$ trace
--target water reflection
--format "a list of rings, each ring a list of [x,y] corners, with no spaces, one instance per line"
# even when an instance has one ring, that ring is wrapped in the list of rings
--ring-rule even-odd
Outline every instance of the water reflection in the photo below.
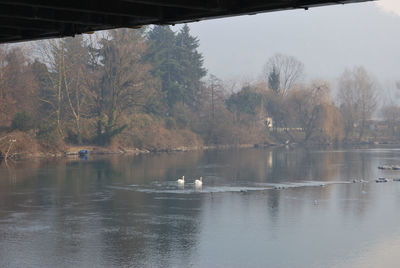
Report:
[[[266,267],[361,267],[370,261],[365,252],[371,252],[387,241],[391,250],[400,248],[397,206],[400,200],[400,183],[393,182],[385,184],[367,183],[351,183],[354,178],[371,179],[381,176],[395,177],[396,173],[376,169],[379,164],[396,164],[400,150],[329,150],[283,149],[273,150],[247,149],[117,157],[83,159],[65,159],[11,163],[8,167],[3,161],[0,167],[0,267],[75,267]],[[196,188],[194,178],[204,177],[203,187]],[[176,182],[176,178],[185,175],[185,186],[181,188]],[[275,190],[277,184],[285,187]],[[383,258],[383,253],[376,256]]]

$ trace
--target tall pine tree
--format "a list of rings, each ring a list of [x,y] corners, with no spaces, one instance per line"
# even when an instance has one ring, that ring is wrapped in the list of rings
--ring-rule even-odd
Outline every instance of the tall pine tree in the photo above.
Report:
[[[190,35],[190,30],[187,24],[185,24],[177,35],[176,39],[177,59],[179,63],[178,74],[178,82],[181,89],[182,95],[182,102],[191,105],[195,102],[198,94],[199,94],[201,85],[201,79],[206,75],[206,71],[203,65],[203,57],[197,50],[199,46],[199,41],[197,38]]]
[[[153,76],[158,78],[161,82],[161,87],[163,92],[169,109],[172,109],[176,103],[193,104],[200,89],[201,85],[201,78],[206,75],[206,71],[203,66],[203,57],[197,50],[199,46],[198,39],[190,35],[189,29],[188,25],[184,25],[178,34],[174,33],[169,26],[156,26],[148,33],[149,51],[148,49],[147,59],[152,65],[152,70]]]
[[[278,94],[280,90],[280,76],[279,72],[275,66],[274,66],[268,76],[268,84],[269,88],[273,90],[276,94]]]
[[[161,84],[161,89],[166,100],[168,107],[172,108],[181,95],[180,88],[178,85],[177,76],[178,63],[176,59],[175,46],[175,34],[169,26],[155,26],[148,34],[148,39],[149,47],[146,59],[151,63],[153,76],[159,79]]]

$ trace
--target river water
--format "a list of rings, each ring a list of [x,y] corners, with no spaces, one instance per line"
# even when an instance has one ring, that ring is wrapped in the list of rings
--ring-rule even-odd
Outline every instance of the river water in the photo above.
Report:
[[[379,164],[400,164],[400,149],[381,149],[312,150],[298,149],[278,149],[274,150],[246,149],[100,158],[55,160],[2,163],[0,167],[0,267],[260,267],[400,267],[400,182],[375,183],[376,177],[400,178],[400,171],[385,171],[376,169]],[[203,188],[196,188],[192,182],[199,176],[203,176]],[[185,187],[177,185],[176,178],[185,174]],[[352,183],[354,179],[362,179],[370,182]]]

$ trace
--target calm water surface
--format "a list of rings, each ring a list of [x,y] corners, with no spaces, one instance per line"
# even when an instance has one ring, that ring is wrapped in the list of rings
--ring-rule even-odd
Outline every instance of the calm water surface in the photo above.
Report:
[[[381,171],[376,166],[383,164],[400,164],[400,149],[307,150],[301,149],[284,149],[272,150],[247,149],[150,155],[131,157],[91,158],[87,161],[76,159],[8,163],[8,168],[3,161],[0,167],[0,267],[272,267],[400,267],[400,182],[374,183],[373,179],[383,176],[389,178],[400,177],[400,171]],[[192,181],[202,175],[204,183],[202,189],[196,189]],[[187,182],[184,187],[179,187],[174,180],[184,174]],[[368,179],[370,183],[352,183],[353,179]]]

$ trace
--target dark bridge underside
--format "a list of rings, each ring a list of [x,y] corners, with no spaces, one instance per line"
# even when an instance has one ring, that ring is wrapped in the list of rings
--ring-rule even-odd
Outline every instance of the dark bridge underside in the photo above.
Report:
[[[205,19],[238,15],[302,8],[334,4],[342,4],[369,1],[371,0],[345,0],[339,1],[325,0],[196,0],[0,0],[0,43],[9,42],[68,36],[92,31],[124,27],[137,27],[148,24],[171,24],[196,21]]]

